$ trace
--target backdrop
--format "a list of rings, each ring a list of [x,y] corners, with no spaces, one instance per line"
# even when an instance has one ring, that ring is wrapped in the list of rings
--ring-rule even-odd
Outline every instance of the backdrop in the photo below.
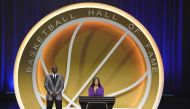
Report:
[[[0,70],[0,92],[14,92],[13,79],[13,72],[16,55],[19,48],[24,38],[29,31],[38,21],[44,17],[49,13],[59,8],[73,3],[89,1],[98,2],[109,4],[119,8],[125,11],[133,16],[141,22],[148,30],[154,38],[160,50],[162,57],[164,65],[165,76],[164,93],[171,94],[180,93],[182,88],[182,82],[183,77],[182,68],[182,50],[183,42],[182,44],[183,14],[183,0],[1,0],[1,15],[0,24],[1,30],[0,53],[0,63],[1,61]]]

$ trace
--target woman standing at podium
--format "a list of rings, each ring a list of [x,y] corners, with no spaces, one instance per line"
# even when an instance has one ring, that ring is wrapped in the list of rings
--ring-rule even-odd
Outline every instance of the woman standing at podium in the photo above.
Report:
[[[101,85],[99,78],[95,77],[92,82],[91,86],[89,88],[88,92],[88,96],[98,96],[101,97],[99,96],[103,97],[104,95],[104,89]]]

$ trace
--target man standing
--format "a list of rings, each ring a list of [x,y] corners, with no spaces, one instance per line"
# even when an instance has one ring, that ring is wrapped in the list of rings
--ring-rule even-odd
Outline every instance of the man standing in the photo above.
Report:
[[[53,105],[53,104],[55,101],[56,109],[62,109],[62,93],[61,93],[64,87],[64,81],[63,76],[57,73],[57,66],[55,65],[53,65],[51,69],[52,71],[52,73],[47,75],[46,74],[45,81],[45,85],[44,83],[47,93],[46,99],[47,103],[47,109],[52,109]]]

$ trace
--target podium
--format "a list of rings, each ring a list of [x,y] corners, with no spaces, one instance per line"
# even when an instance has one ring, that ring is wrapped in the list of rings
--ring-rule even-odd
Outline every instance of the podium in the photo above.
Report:
[[[112,109],[113,106],[115,102],[115,97],[92,97],[80,96],[79,98],[79,102],[81,106],[81,109]]]

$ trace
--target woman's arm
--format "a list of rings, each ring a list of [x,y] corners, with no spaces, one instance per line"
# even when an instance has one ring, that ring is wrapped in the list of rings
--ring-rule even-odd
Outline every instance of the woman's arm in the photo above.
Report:
[[[104,94],[104,88],[102,86],[99,94],[99,96],[102,96],[103,98]]]
[[[104,88],[102,86],[102,96],[104,96]]]
[[[88,96],[92,96],[93,94],[91,86],[88,91]]]

